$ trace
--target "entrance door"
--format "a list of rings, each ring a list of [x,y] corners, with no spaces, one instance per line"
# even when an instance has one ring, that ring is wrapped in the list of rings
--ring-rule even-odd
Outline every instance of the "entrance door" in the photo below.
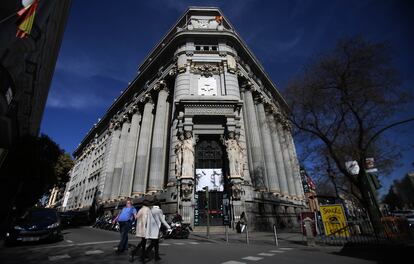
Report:
[[[196,148],[196,193],[195,198],[196,202],[195,213],[195,221],[194,225],[198,225],[202,226],[206,225],[207,210],[206,205],[207,205],[205,187],[208,187],[209,193],[209,203],[210,225],[223,225],[223,193],[225,190],[224,168],[226,163],[223,147],[219,140],[219,136],[206,136],[200,135]]]

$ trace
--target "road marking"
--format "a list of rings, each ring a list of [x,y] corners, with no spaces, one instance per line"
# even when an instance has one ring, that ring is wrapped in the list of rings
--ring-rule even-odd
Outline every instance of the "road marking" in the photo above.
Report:
[[[90,250],[92,251],[87,251],[86,250],[85,255],[88,255],[101,254],[105,252],[101,250]]]
[[[70,243],[74,243],[73,242],[72,240],[66,240],[66,242]]]
[[[165,246],[170,246],[171,244],[166,243],[162,243],[158,245]]]
[[[194,244],[192,245],[201,244],[198,242],[189,242],[189,244]]]
[[[245,264],[245,262],[234,261],[230,260],[232,261],[223,262],[222,264]]]
[[[286,251],[278,250],[272,250],[269,252],[278,253],[283,253]]]
[[[285,251],[294,249],[292,248],[280,248],[280,250],[285,250]]]
[[[257,261],[262,259],[264,258],[260,257],[249,256],[247,257],[241,258],[246,260]]]
[[[173,243],[176,245],[185,245],[185,243],[177,242],[179,243]]]
[[[50,261],[54,261],[67,258],[69,258],[71,257],[67,254],[62,255],[50,256],[48,257]]]
[[[276,254],[266,253],[260,253],[257,255],[262,256],[273,256]]]
[[[119,243],[119,240],[109,240],[111,241],[106,241],[88,242],[80,243],[62,244],[50,246],[40,247],[30,248],[30,250],[38,250],[45,249],[56,248],[72,246],[78,246],[93,245],[97,244],[114,243]],[[129,242],[139,242],[141,241],[137,239],[131,240],[130,238]]]

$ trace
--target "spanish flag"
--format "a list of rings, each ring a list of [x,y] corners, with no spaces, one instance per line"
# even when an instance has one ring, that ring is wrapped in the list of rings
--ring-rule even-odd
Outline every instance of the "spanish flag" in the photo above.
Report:
[[[34,0],[31,4],[27,6],[22,9],[17,13],[18,17],[16,24],[18,25],[18,29],[16,35],[16,37],[21,38],[23,38],[30,34],[33,25],[35,14],[38,4],[38,0]]]

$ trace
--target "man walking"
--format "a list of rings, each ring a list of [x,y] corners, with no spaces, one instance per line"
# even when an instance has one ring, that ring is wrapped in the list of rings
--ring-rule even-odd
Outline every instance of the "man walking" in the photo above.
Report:
[[[119,254],[123,252],[128,250],[128,233],[131,228],[131,224],[133,219],[136,215],[137,213],[136,208],[132,206],[132,202],[130,198],[127,198],[126,205],[118,215],[115,219],[114,222],[118,221],[120,226],[121,239],[118,245],[118,247],[115,254]]]
[[[149,247],[145,250],[143,252],[143,258],[145,258],[148,252],[150,252],[154,247],[155,253],[154,259],[157,260],[161,260],[161,259],[159,255],[159,232],[161,224],[168,228],[168,232],[171,232],[171,228],[165,220],[165,217],[162,210],[161,210],[159,201],[155,200],[153,204],[154,204],[149,212],[148,220],[147,224],[146,237],[147,239],[151,239],[151,243]]]

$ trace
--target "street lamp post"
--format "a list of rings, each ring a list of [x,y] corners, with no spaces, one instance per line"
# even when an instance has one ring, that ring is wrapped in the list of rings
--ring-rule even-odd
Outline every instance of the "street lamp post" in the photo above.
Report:
[[[207,238],[209,238],[209,235],[210,231],[209,233],[210,223],[209,202],[209,191],[208,186],[203,187],[204,191],[205,189],[206,195],[205,197],[206,201],[206,214],[207,220],[206,218],[207,222],[206,220],[207,226]]]

